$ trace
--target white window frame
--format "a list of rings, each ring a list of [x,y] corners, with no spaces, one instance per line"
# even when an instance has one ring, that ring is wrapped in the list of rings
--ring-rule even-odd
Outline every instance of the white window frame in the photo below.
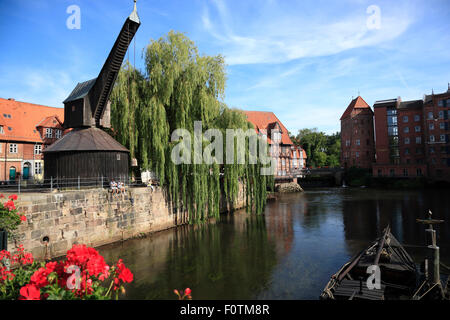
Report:
[[[445,142],[445,134],[441,134],[440,136],[440,140],[441,142]]]
[[[62,134],[62,131],[59,129],[55,129],[55,135],[57,139],[61,138]]]
[[[18,145],[14,143],[10,143],[9,146],[9,153],[18,153]]]
[[[421,144],[422,142],[422,141],[421,137],[417,137],[415,138],[416,144]]]
[[[430,142],[435,142],[435,138],[434,135],[430,135]]]
[[[34,173],[37,174],[42,174],[42,163],[40,161],[36,161],[35,163],[34,161]]]
[[[45,137],[48,138],[52,138],[52,130],[53,132],[52,128],[45,128]]]
[[[34,153],[35,155],[39,155],[42,154],[42,146],[41,144],[38,144],[34,145]]]

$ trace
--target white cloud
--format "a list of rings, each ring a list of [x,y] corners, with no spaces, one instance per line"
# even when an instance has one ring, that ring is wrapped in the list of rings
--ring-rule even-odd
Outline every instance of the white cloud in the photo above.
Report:
[[[239,15],[239,10],[233,10],[233,16],[231,16],[225,2],[220,0],[213,0],[214,10],[217,16],[211,17],[211,10],[205,6],[202,16],[203,27],[217,42],[224,52],[227,64],[281,63],[301,58],[331,55],[353,48],[376,45],[396,38],[405,32],[414,19],[414,15],[404,7],[394,8],[392,4],[385,8],[381,6],[381,30],[368,30],[366,24],[368,16],[364,7],[358,6],[358,11],[347,12],[344,17],[337,17],[329,12],[310,17],[295,8],[290,12],[275,8],[275,3],[255,4],[253,15]],[[269,11],[265,6],[271,7]]]

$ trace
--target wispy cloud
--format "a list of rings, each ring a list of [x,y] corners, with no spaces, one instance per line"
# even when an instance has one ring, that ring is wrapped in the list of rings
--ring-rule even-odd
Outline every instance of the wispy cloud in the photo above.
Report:
[[[301,13],[298,7],[293,7],[291,11],[282,10],[273,2],[255,3],[253,8],[255,15],[242,17],[238,13],[232,16],[224,0],[214,0],[211,7],[205,4],[201,20],[204,28],[222,47],[228,64],[281,63],[300,58],[322,56],[335,54],[349,49],[379,44],[394,39],[405,32],[415,18],[413,12],[402,7],[387,6],[381,8],[381,28],[376,30],[369,30],[366,24],[368,17],[364,6],[358,6],[359,11],[353,10],[344,16],[334,17],[329,11],[333,9],[325,10],[321,6],[322,14],[314,13],[313,17]],[[214,18],[210,18],[214,12]]]

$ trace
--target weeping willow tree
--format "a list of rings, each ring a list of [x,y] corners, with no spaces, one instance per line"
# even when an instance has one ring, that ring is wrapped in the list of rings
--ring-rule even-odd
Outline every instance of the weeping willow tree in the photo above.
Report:
[[[265,207],[267,186],[273,183],[272,176],[261,175],[261,162],[249,164],[249,139],[246,139],[244,145],[239,145],[237,138],[233,137],[234,159],[237,160],[237,148],[245,147],[245,163],[221,164],[219,160],[212,163],[187,163],[175,164],[171,159],[172,151],[177,142],[171,141],[171,134],[177,129],[186,129],[192,137],[191,160],[195,157],[193,146],[196,142],[194,132],[194,121],[201,121],[203,133],[210,128],[219,129],[225,138],[227,129],[239,129],[246,130],[253,127],[241,111],[228,108],[223,102],[226,77],[224,60],[222,56],[201,56],[193,42],[183,34],[170,32],[167,36],[156,41],[152,40],[145,52],[145,75],[126,63],[121,69],[111,96],[111,123],[116,132],[116,138],[130,150],[131,156],[137,158],[140,169],[153,171],[158,175],[161,184],[167,187],[174,207],[189,211],[189,222],[203,221],[209,217],[218,217],[222,187],[228,203],[233,203],[239,193],[239,181],[245,185],[246,202],[248,210],[260,213]],[[205,148],[211,141],[201,140],[200,145]],[[226,157],[226,148],[224,144],[224,160]]]

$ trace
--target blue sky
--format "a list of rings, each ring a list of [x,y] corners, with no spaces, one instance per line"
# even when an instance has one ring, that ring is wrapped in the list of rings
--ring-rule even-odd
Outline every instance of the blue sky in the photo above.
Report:
[[[450,76],[450,0],[410,1],[346,0],[342,1],[244,0],[138,0],[137,7],[142,24],[136,36],[136,44],[128,51],[131,62],[135,59],[136,67],[143,68],[142,51],[151,39],[157,39],[171,30],[185,32],[196,44],[202,54],[225,56],[228,76],[225,101],[231,107],[250,110],[273,111],[291,132],[307,127],[315,127],[330,134],[340,129],[339,118],[353,97],[359,94],[371,105],[377,100],[401,96],[403,100],[420,99],[426,94],[446,91]],[[0,38],[4,47],[0,52],[0,97],[59,107],[77,83],[97,76],[125,19],[132,12],[133,0],[0,0]],[[81,28],[71,30],[66,27],[67,9],[71,5],[79,5],[81,13]],[[379,28],[371,28],[374,11],[370,9],[371,4],[379,8]]]

